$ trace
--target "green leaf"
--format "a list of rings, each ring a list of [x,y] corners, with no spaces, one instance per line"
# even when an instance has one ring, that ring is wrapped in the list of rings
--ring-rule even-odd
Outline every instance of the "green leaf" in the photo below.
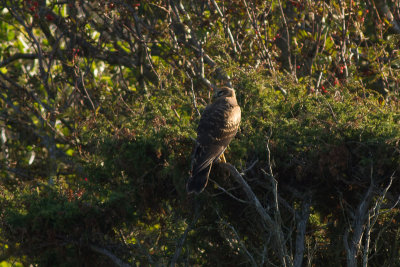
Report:
[[[69,156],[73,156],[74,152],[74,150],[72,149],[68,149],[66,152],[67,155]]]

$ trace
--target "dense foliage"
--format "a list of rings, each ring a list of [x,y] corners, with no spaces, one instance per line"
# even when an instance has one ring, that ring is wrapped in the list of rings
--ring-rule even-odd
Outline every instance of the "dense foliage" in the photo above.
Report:
[[[0,0],[0,266],[7,266],[197,266],[343,266],[400,266],[400,189],[399,176],[400,168],[400,1],[350,0],[190,1],[183,0],[107,1]],[[227,84],[235,88],[242,113],[241,128],[225,154],[230,164],[214,164],[206,191],[199,195],[187,195],[185,188],[199,114],[211,100],[213,88]]]

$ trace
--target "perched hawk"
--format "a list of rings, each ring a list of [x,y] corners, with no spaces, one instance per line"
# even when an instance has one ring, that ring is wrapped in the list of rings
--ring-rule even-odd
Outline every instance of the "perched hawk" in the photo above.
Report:
[[[241,118],[241,111],[236,99],[235,91],[231,88],[227,87],[222,87],[224,88],[217,89],[214,95],[215,100],[212,104],[208,105],[202,114],[198,127],[196,145],[192,158],[191,176],[186,185],[188,193],[194,192],[199,193],[203,191],[207,184],[209,175],[213,162],[216,161],[220,156],[224,162],[223,152],[236,134],[238,129]]]

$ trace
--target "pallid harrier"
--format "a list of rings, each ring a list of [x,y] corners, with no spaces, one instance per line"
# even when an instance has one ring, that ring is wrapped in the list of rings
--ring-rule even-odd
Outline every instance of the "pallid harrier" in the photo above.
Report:
[[[207,184],[209,174],[213,163],[221,156],[221,160],[225,162],[225,159],[223,153],[228,145],[236,134],[238,129],[241,118],[241,111],[236,99],[235,91],[231,88],[227,87],[223,87],[216,90],[215,95],[214,93],[215,100],[212,104],[208,105],[202,114],[197,131],[196,147],[192,156],[191,176],[186,185],[188,193],[194,192],[199,193],[203,191]]]

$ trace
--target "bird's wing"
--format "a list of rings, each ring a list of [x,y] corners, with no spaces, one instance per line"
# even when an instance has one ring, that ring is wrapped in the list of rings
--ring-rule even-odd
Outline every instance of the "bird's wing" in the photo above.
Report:
[[[193,154],[192,165],[192,174],[193,176],[198,173],[200,172],[212,164],[212,163],[218,156],[222,154],[226,147],[210,145],[206,146],[203,146],[199,144],[197,144],[195,150]]]
[[[227,103],[222,101],[220,102],[216,102],[205,109],[200,120],[197,132],[198,132],[196,148],[193,155],[192,166],[192,175],[194,175],[208,166],[219,156],[223,153],[229,143],[235,135],[240,121],[229,123],[229,118],[231,114],[228,111],[232,112],[236,110],[229,110],[232,108]]]

